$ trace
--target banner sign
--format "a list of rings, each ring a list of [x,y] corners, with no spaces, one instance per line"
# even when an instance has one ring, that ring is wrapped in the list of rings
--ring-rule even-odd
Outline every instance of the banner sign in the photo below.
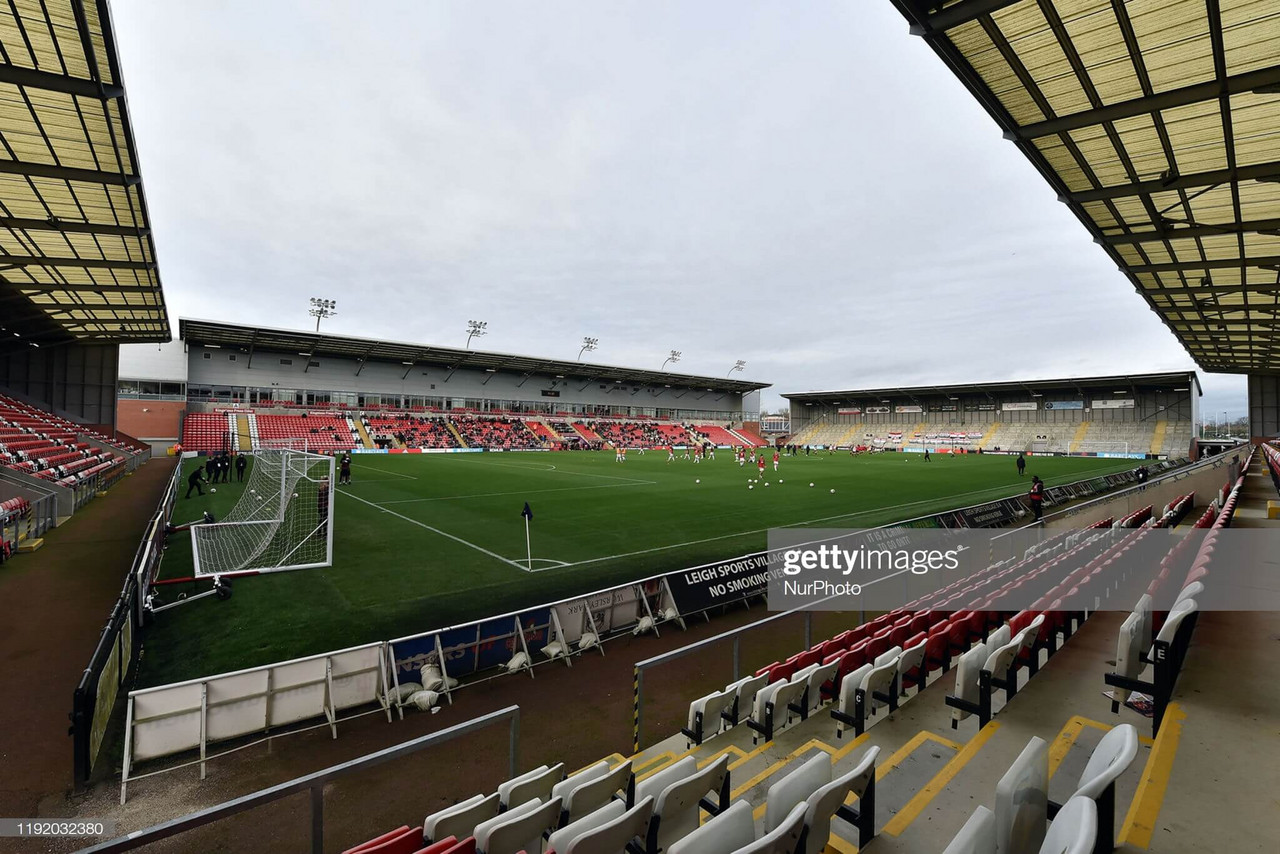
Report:
[[[893,407],[896,413],[923,413],[923,408],[919,405],[902,405]]]
[[[958,406],[955,404],[947,404],[936,407],[937,410],[944,412],[954,412],[958,410]]]
[[[987,504],[961,509],[954,514],[964,527],[975,528],[995,527],[1002,526],[1015,520],[1018,516],[1012,499],[1007,499]]]
[[[1033,401],[1018,401],[1014,402],[1005,402],[1001,404],[1002,411],[1033,411],[1037,409],[1037,404]]]
[[[1093,399],[1092,404],[1093,409],[1131,409],[1135,407],[1135,400],[1128,398],[1106,398],[1102,399]]]
[[[889,407],[885,406],[869,406],[864,410],[868,414],[888,414],[890,411]]]
[[[553,398],[559,398],[561,394],[560,390],[546,389],[542,389],[540,393],[542,397]]]
[[[668,575],[667,580],[675,604],[680,613],[686,615],[701,612],[716,606],[733,603],[753,595],[763,594],[768,586],[769,571],[766,554],[762,552],[725,562],[704,565]]]
[[[1046,401],[1044,404],[1044,410],[1082,410],[1084,407],[1084,402],[1080,400],[1069,400],[1065,401]]]
[[[862,414],[862,409],[859,407],[848,407],[837,409],[837,415],[858,415]]]
[[[995,404],[992,402],[981,402],[971,406],[968,408],[978,411],[995,411]]]

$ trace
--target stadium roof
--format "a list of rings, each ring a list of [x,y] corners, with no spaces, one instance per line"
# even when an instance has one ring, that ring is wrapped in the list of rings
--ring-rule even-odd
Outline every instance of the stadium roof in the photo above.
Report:
[[[322,332],[286,330],[266,327],[249,327],[206,320],[179,318],[180,337],[190,345],[236,348],[251,354],[258,350],[273,352],[294,352],[308,357],[333,356],[360,360],[390,361],[408,365],[436,365],[452,369],[467,368],[514,372],[531,375],[544,374],[652,385],[679,384],[686,387],[728,392],[745,393],[767,388],[769,384],[730,379],[527,356],[333,335]]]
[[[106,0],[46,0],[6,4],[0,12],[0,223],[0,326],[6,327],[2,349],[76,340],[95,343],[170,340],[170,333],[116,50]]]
[[[1197,395],[1203,394],[1195,371],[1174,372],[1108,376],[961,384],[926,385],[922,386],[853,390],[815,391],[782,394],[786,399],[802,403],[828,403],[835,404],[871,398],[899,397],[910,398],[938,396],[957,397],[961,395],[989,395],[1015,393],[1038,394],[1048,391],[1072,390],[1081,395],[1089,391],[1106,390],[1110,392],[1122,390],[1133,392],[1144,389],[1195,389]]]
[[[1204,370],[1249,373],[1280,368],[1280,5],[1267,0],[892,0],[918,35],[922,35],[1048,181]]]

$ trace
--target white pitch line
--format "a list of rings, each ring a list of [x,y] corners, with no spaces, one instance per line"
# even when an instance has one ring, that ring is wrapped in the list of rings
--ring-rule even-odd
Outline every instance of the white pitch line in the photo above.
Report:
[[[616,484],[571,487],[475,494],[468,494],[452,496],[409,499],[399,499],[382,502],[374,502],[381,506],[396,504],[459,500],[477,498],[531,495],[569,491],[576,491],[624,488],[632,486],[645,485],[641,483],[622,483]]]
[[[372,466],[365,469],[368,471],[391,475],[401,478],[414,480],[418,480],[418,477],[404,474],[374,466]]]
[[[444,537],[452,540],[522,570],[527,571],[526,567],[516,562],[475,544],[449,533],[376,504],[344,490],[338,490],[338,492],[393,516]]]

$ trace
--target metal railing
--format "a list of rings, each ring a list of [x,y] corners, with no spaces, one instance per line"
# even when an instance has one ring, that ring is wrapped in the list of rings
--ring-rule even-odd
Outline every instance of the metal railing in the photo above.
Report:
[[[309,793],[310,847],[313,854],[324,854],[324,793],[326,785],[340,778],[411,755],[505,720],[509,721],[508,778],[516,777],[519,732],[520,706],[512,705],[447,728],[290,781],[105,842],[83,849],[80,854],[130,851],[280,800],[302,792]]]
[[[812,646],[812,609],[794,609],[776,614],[637,662],[633,665],[633,753],[639,753],[642,745],[643,708],[644,698],[644,674],[649,669],[684,657],[722,642],[732,639],[732,677],[725,684],[737,681],[741,675],[740,640],[743,635],[797,614],[802,614],[804,618],[804,650]]]

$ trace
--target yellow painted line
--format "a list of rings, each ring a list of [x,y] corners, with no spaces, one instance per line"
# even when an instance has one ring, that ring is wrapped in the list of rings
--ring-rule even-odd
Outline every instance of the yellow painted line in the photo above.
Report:
[[[972,760],[1000,726],[998,722],[992,721],[975,735],[885,826],[882,833],[898,837],[919,815],[939,792]]]
[[[1148,848],[1170,779],[1181,733],[1182,723],[1186,715],[1178,703],[1169,703],[1133,800],[1127,813],[1119,837],[1119,845],[1129,844],[1142,849]]]
[[[1089,727],[1107,732],[1114,728],[1115,724],[1109,724],[1090,719],[1077,716],[1084,726]],[[1154,739],[1148,736],[1139,736],[1140,743],[1151,747],[1154,743]]]
[[[678,760],[677,756],[670,752],[665,752],[649,759],[641,767],[648,769],[641,773],[636,773],[636,780],[639,781],[654,774]]]
[[[614,753],[605,756],[601,759],[570,773],[568,776],[573,776],[595,765],[600,761],[608,762],[611,768],[615,767],[619,764],[626,761],[626,758],[619,753]]]
[[[859,847],[832,833],[823,854],[857,854]]]
[[[1065,758],[1081,732],[1087,724],[1085,720],[1079,716],[1073,716],[1066,724],[1052,742],[1049,748],[1049,779],[1053,777],[1061,763]]]
[[[813,739],[805,743],[782,759],[775,762],[752,777],[745,783],[735,788],[730,795],[734,798],[738,797],[778,770],[812,750],[818,749],[830,753],[830,748],[818,739]]]

